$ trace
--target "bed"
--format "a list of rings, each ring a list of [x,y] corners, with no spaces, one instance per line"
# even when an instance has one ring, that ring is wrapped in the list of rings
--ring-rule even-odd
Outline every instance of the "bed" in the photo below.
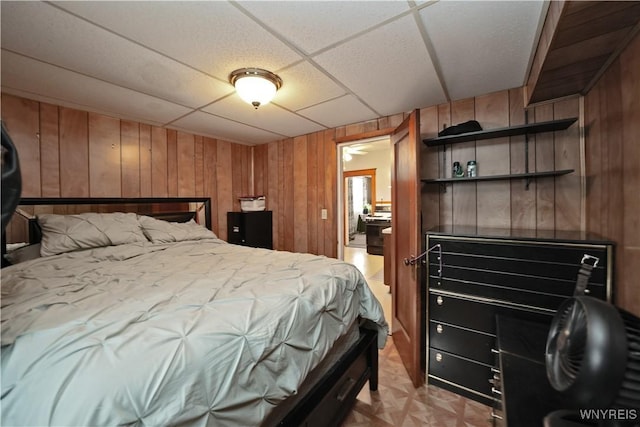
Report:
[[[339,425],[367,380],[372,391],[377,388],[377,349],[383,347],[389,330],[381,308],[360,272],[352,265],[331,258],[231,245],[217,238],[210,229],[193,220],[203,216],[205,225],[210,225],[209,199],[22,199],[21,205],[56,205],[73,204],[125,206],[202,205],[205,212],[156,213],[90,212],[75,215],[41,214],[29,224],[30,240],[40,240],[39,256],[2,269],[2,425],[205,425],[228,426],[275,425]]]

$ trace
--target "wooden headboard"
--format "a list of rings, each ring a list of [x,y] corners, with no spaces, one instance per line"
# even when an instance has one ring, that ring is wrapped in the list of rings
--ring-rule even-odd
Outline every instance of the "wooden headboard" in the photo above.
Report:
[[[21,198],[17,211],[24,217],[23,221],[26,225],[26,232],[28,239],[28,243],[36,243],[40,241],[41,235],[37,222],[36,215],[42,213],[49,213],[70,214],[86,212],[132,212],[174,222],[184,222],[194,219],[198,222],[203,223],[208,229],[212,230],[211,213],[211,198]],[[19,215],[14,213],[14,219]],[[3,240],[3,254],[5,248]]]

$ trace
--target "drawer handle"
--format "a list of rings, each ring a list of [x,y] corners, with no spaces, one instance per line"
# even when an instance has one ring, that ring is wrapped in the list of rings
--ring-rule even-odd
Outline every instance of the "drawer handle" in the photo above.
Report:
[[[502,394],[502,392],[494,387],[492,387],[491,390],[492,393],[496,394],[501,396]]]
[[[441,362],[443,358],[442,354],[441,353],[437,353],[435,358],[437,362]]]
[[[443,326],[440,324],[439,323],[436,327],[436,330],[438,334],[439,334],[443,333]]]
[[[493,409],[491,411],[491,417],[497,419],[502,420],[503,418],[503,417],[495,413]]]
[[[500,353],[499,350],[493,349],[492,347],[491,352],[491,353],[495,354],[499,354]]]
[[[356,382],[356,380],[352,378],[349,378],[342,387],[336,398],[338,402],[342,402],[346,397],[351,390],[353,386]]]
[[[436,303],[441,306],[443,303],[443,298],[440,296],[439,295],[436,299]]]

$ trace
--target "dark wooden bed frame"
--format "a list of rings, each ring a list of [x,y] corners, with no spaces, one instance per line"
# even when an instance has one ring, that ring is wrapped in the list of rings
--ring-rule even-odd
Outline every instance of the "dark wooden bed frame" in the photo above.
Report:
[[[286,426],[337,426],[341,424],[352,408],[358,394],[368,380],[370,390],[377,391],[378,379],[378,363],[377,330],[369,321],[361,320],[359,326],[359,337],[355,343],[337,359],[336,363],[329,367],[324,375],[308,387],[300,387],[308,391],[298,396],[290,409],[276,420],[270,420],[269,425]],[[205,226],[211,230],[211,200],[207,198],[22,198],[18,206],[51,205],[127,205],[159,205],[189,203],[203,203],[205,211]],[[185,212],[163,212],[153,213],[153,216],[178,221],[189,220],[193,215],[185,216]],[[31,220],[29,225],[30,243],[40,239],[35,220]]]

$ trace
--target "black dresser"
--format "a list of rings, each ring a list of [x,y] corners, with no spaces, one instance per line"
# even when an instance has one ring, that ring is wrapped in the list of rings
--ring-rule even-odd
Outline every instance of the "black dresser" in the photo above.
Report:
[[[587,289],[588,295],[608,301],[612,299],[613,244],[590,236],[571,232],[484,229],[456,227],[440,227],[426,233],[426,249],[441,245],[429,253],[426,278],[428,287],[427,326],[427,361],[428,382],[496,408],[493,416],[508,419],[502,400],[502,382],[506,380],[500,366],[497,318],[502,319],[502,329],[514,336],[514,327],[521,341],[535,343],[535,357],[529,358],[538,362],[544,357],[544,344],[540,346],[558,306],[573,294],[580,265],[585,254],[599,258],[598,265],[593,270]],[[527,375],[544,375],[544,366],[537,362],[534,371],[510,368],[508,382],[518,384],[534,395],[548,392],[544,387],[539,390],[526,387]],[[536,327],[520,327],[518,322],[530,322]],[[516,395],[509,402],[525,405]],[[502,364],[511,363],[508,354]]]
[[[256,211],[252,212],[227,212],[228,243],[262,248],[273,249],[272,211]]]

